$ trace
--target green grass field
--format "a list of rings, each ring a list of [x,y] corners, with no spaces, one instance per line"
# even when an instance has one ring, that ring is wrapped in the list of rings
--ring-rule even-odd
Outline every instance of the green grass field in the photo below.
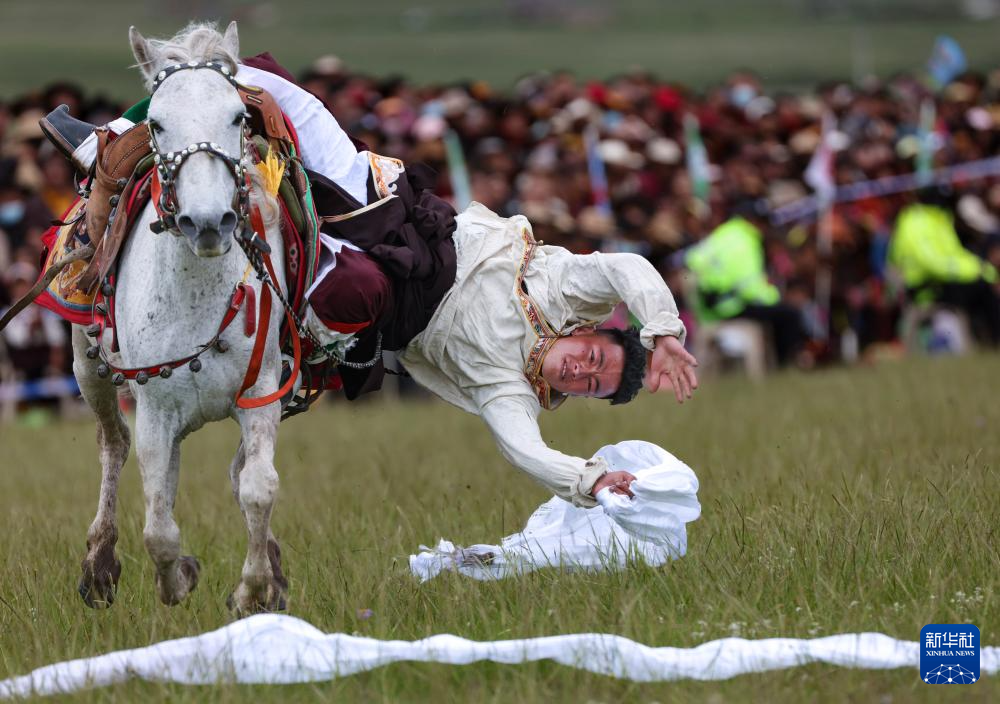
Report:
[[[958,360],[914,360],[872,368],[780,375],[757,387],[734,377],[708,381],[690,405],[647,396],[619,410],[598,402],[575,402],[545,419],[545,436],[558,448],[584,455],[621,439],[647,439],[668,448],[692,466],[700,477],[703,518],[690,526],[689,556],[662,569],[636,568],[609,574],[534,573],[514,582],[479,583],[449,574],[421,586],[407,574],[407,555],[442,536],[469,543],[494,541],[518,528],[547,494],[501,460],[480,421],[435,401],[327,405],[282,427],[278,464],[282,485],[274,520],[291,583],[290,611],[323,629],[405,640],[446,632],[481,640],[591,631],[617,633],[651,645],[691,646],[726,635],[804,637],[871,630],[914,641],[924,623],[975,623],[985,644],[1000,645],[1000,501],[997,384],[1000,356]],[[134,458],[125,469],[120,510],[122,577],[117,603],[107,612],[88,611],[75,592],[85,536],[96,502],[98,471],[92,425],[81,420],[40,430],[0,427],[0,524],[5,546],[0,563],[0,677],[21,674],[43,664],[208,631],[229,621],[224,601],[239,575],[245,548],[244,526],[230,494],[226,468],[238,434],[233,424],[211,426],[185,443],[177,511],[185,549],[203,562],[201,585],[182,606],[167,609],[155,599],[152,567],[141,546],[142,500]],[[994,677],[957,690],[922,685],[915,670],[863,671],[816,665],[722,682],[638,685],[538,662],[524,666],[398,664],[338,681],[309,686],[200,688],[134,683],[82,694],[71,701],[573,701],[998,701],[1000,684]],[[364,622],[355,614],[366,607],[375,615]]]
[[[566,67],[584,77],[604,78],[636,66],[653,71],[668,79],[703,86],[718,81],[734,69],[746,66],[757,70],[771,87],[810,88],[822,79],[921,70],[928,59],[935,35],[950,34],[962,44],[973,67],[988,69],[1000,67],[999,20],[975,21],[961,17],[956,3],[939,0],[700,0],[696,3],[662,0],[582,1],[562,4],[582,6],[573,20],[526,19],[513,12],[513,0],[385,0],[378,2],[311,0],[249,2],[238,0],[185,0],[171,3],[128,0],[47,0],[28,2],[4,0],[0,5],[0,98],[11,98],[57,79],[69,79],[124,100],[135,99],[142,90],[127,43],[127,29],[132,23],[149,36],[171,35],[190,19],[239,20],[244,55],[269,50],[296,72],[322,54],[336,53],[356,70],[382,76],[399,73],[420,82],[485,79],[505,88],[525,72]]]

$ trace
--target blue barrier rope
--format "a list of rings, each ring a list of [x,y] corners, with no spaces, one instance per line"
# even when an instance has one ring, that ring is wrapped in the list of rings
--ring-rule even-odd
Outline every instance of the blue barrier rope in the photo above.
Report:
[[[71,374],[63,377],[52,377],[35,380],[0,384],[0,402],[16,401],[15,402],[74,396],[79,395],[80,391],[75,378]]]

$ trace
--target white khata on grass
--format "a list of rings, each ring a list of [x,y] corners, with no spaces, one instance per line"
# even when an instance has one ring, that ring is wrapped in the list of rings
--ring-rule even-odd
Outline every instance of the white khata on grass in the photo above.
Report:
[[[477,544],[464,548],[442,539],[434,549],[421,546],[422,553],[410,557],[410,571],[424,582],[445,571],[454,571],[479,580],[516,576],[544,567],[590,570],[622,568],[629,560],[640,560],[653,567],[685,555],[687,547],[686,524],[700,517],[701,508],[697,498],[698,482],[696,475],[686,464],[655,444],[642,441],[626,441],[601,448],[595,456],[603,458],[612,472],[628,468],[636,477],[631,484],[632,497],[604,488],[596,493],[597,507],[587,508],[576,506],[556,496],[541,506],[532,514],[523,530],[504,538],[499,545]]]

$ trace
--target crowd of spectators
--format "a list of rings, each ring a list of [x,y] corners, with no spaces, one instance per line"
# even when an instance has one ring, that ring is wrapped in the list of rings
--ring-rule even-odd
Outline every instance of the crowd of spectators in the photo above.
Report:
[[[601,82],[584,82],[563,71],[526,76],[502,92],[482,82],[422,87],[403,78],[380,79],[352,72],[333,56],[318,59],[301,77],[301,84],[323,100],[348,132],[378,153],[430,164],[439,172],[439,194],[453,196],[446,135],[461,145],[472,198],[503,215],[526,214],[539,239],[577,251],[628,251],[644,255],[665,275],[683,308],[685,291],[678,274],[682,252],[730,217],[738,204],[753,200],[776,208],[810,194],[803,174],[821,139],[824,112],[836,119],[834,180],[849,183],[913,171],[920,146],[918,127],[922,102],[931,99],[935,107],[935,167],[994,156],[1000,145],[1000,70],[986,75],[970,73],[934,90],[920,77],[906,75],[857,85],[830,81],[809,92],[769,93],[755,74],[744,71],[701,93],[636,70]],[[832,219],[832,255],[820,256],[815,221],[764,229],[767,272],[787,303],[808,312],[815,295],[818,271],[827,266],[833,271],[830,313],[811,317],[815,338],[828,340],[818,354],[836,358],[839,338],[850,333],[863,350],[894,341],[904,293],[886,271],[886,254],[896,215],[912,194],[862,200],[836,207]],[[45,141],[36,121],[48,111],[65,102],[73,114],[98,125],[115,118],[128,106],[85,94],[72,84],[54,84],[43,90],[0,105],[0,309],[37,275],[41,234],[75,197],[72,167]],[[963,245],[1000,265],[1000,177],[955,183],[950,202]],[[695,116],[708,155],[710,184],[706,201],[697,200],[685,160],[685,115]],[[66,337],[37,310],[14,338],[6,334],[6,346],[62,347]],[[589,129],[605,167],[610,210],[598,206],[588,169],[585,134]],[[32,357],[30,375],[66,368],[66,354],[51,352]]]

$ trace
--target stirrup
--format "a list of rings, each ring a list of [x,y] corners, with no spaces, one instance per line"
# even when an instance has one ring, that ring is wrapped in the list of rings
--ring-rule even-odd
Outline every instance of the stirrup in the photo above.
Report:
[[[85,174],[90,171],[92,163],[82,163],[76,154],[77,150],[94,131],[96,126],[70,116],[68,105],[62,104],[39,120],[39,125],[45,135],[54,145],[73,165],[80,172]]]

